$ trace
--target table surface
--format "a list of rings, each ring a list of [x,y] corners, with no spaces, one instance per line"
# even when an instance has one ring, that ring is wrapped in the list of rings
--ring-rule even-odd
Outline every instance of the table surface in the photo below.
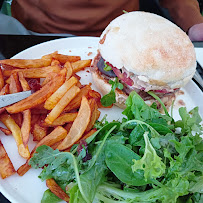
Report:
[[[10,58],[23,50],[40,43],[64,37],[65,36],[42,36],[24,35],[0,35],[0,60],[6,58],[6,59]],[[10,203],[10,201],[8,201],[0,192],[0,203]],[[203,49],[203,42],[195,42],[194,45],[196,47],[202,47]]]

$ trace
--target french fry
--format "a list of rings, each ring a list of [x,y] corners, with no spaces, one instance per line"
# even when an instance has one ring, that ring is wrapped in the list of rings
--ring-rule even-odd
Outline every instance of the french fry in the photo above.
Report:
[[[56,52],[50,54],[48,55],[52,57],[52,58],[57,60],[61,62],[60,63],[64,64],[68,61],[70,62],[74,62],[79,60],[82,58],[79,56],[72,56],[68,55],[58,54],[57,50]],[[47,55],[43,57],[42,58],[49,56]]]
[[[67,202],[69,202],[70,198],[69,197],[62,189],[55,181],[52,177],[51,179],[47,179],[46,181],[46,185],[51,191],[53,193],[58,197],[63,200]]]
[[[18,75],[15,71],[10,77],[10,83],[9,90],[10,94],[15,93],[17,93],[21,91],[21,85],[18,78]]]
[[[72,86],[65,94],[56,105],[48,115],[45,120],[46,123],[48,124],[52,124],[55,119],[59,116],[64,109],[77,94],[79,93],[80,89],[76,86]]]
[[[4,86],[4,77],[3,76],[1,66],[0,68],[0,91]]]
[[[17,125],[21,128],[23,120],[23,117],[21,112],[18,113],[14,114],[11,115],[11,116],[14,120]]]
[[[51,58],[49,58],[44,59],[31,59],[33,60],[27,59],[10,59],[0,60],[0,64],[11,66],[17,68],[25,69],[26,68],[38,68],[45,67],[50,65],[52,60]]]
[[[72,77],[68,80],[51,95],[46,101],[44,105],[44,108],[48,110],[49,110],[53,109],[60,100],[71,87],[76,84],[78,80],[74,77]]]
[[[81,101],[83,96],[87,97],[88,93],[91,89],[92,88],[88,85],[87,85],[82,88],[81,89],[77,96],[74,98],[64,110],[64,112],[68,112],[74,109],[76,109],[80,107]]]
[[[29,161],[32,156],[33,158],[34,153],[35,153],[37,148],[40,146],[44,145],[51,146],[58,142],[59,142],[64,139],[67,135],[67,132],[63,127],[59,126],[53,130],[50,134],[45,137],[39,142],[37,144],[32,151],[30,157],[26,162],[26,163],[21,166],[17,171],[17,173],[21,176],[22,176],[32,167],[29,165]]]
[[[60,66],[61,65],[59,61],[55,59],[53,59],[51,63],[51,66],[57,66],[55,65]]]
[[[91,64],[91,59],[87,59],[89,60],[82,60],[71,63],[73,70],[74,74],[75,73],[79,71],[86,69],[85,68],[90,66]]]
[[[12,175],[16,172],[12,163],[1,141],[0,142],[0,174],[2,178],[3,179],[4,179]]]
[[[44,126],[51,127],[57,126],[61,125],[61,126],[65,124],[65,123],[72,122],[74,121],[77,116],[78,113],[76,112],[74,113],[66,113],[61,115],[57,118],[54,120],[52,124],[48,124],[44,122],[42,125]]]
[[[23,120],[21,128],[21,131],[23,143],[26,148],[27,145],[29,140],[31,127],[31,113],[30,109],[26,109],[28,110],[24,110],[23,113]]]
[[[23,73],[22,72],[18,72],[19,80],[21,84],[23,91],[27,91],[30,90],[30,85],[29,87],[28,83],[24,77]]]
[[[33,133],[33,141],[39,141],[43,139],[47,134],[47,128],[38,124],[39,123],[36,123],[33,128],[32,135]]]
[[[68,61],[64,64],[64,68],[68,69],[67,70],[66,80],[67,80],[73,75],[73,71],[71,63]]]
[[[0,113],[1,115],[4,111],[5,112],[6,109],[3,107],[1,108],[0,109]]]
[[[44,86],[45,85],[54,78],[56,77],[57,73],[53,72],[49,74],[48,75],[44,80],[45,81],[43,81],[41,86]]]
[[[90,99],[89,101],[91,112],[90,121],[85,131],[85,132],[89,132],[93,127],[97,119],[98,115],[97,110],[98,112],[98,107],[96,102],[95,99]]]
[[[1,131],[6,135],[11,135],[13,133],[11,131],[2,127],[0,127],[0,131]]]
[[[9,84],[5,84],[5,86],[1,89],[0,94],[0,96],[3,95],[9,94]]]
[[[22,138],[24,146],[26,147],[28,143],[30,135],[31,127],[31,113],[30,109],[29,109],[22,111],[23,117],[23,119],[21,129]],[[25,79],[22,72],[18,72],[19,80],[21,84],[23,91],[27,91],[31,89],[30,88],[27,81]]]
[[[57,147],[57,149],[62,150],[64,150],[70,147],[81,138],[87,127],[89,123],[91,114],[91,111],[89,103],[86,97],[83,97],[82,99],[80,108],[77,116],[73,123],[71,128],[68,134],[61,144]]]
[[[3,73],[4,76],[7,77],[11,76],[11,74],[15,73],[22,72],[25,78],[45,78],[49,75],[48,74],[55,72],[53,73],[57,73],[61,70],[59,66],[46,66],[48,67],[38,68],[22,69],[8,70],[4,70]]]
[[[31,159],[28,159],[25,164],[24,164],[18,168],[17,172],[19,176],[23,176],[31,167],[29,164],[29,160]]]
[[[47,127],[42,125],[42,123],[43,123],[46,116],[45,114],[41,114],[37,121],[34,124],[32,131],[33,137],[33,141],[39,141],[43,139],[47,134]]]
[[[21,133],[20,127],[16,124],[14,120],[10,115],[5,113],[6,114],[1,114],[0,117],[0,121],[11,131],[14,138],[16,142],[20,156],[26,159],[28,159],[30,157],[30,153],[28,147],[25,148],[23,142],[22,138]]]
[[[33,108],[42,103],[54,93],[63,83],[65,79],[66,72],[65,68],[64,70],[60,71],[60,73],[52,80],[44,86],[38,91],[34,93],[25,99],[18,102],[8,107],[6,107],[6,110],[11,114],[20,112],[30,108]]]

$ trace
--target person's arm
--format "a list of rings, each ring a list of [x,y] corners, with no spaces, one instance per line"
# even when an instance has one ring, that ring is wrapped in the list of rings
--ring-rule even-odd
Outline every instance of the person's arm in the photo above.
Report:
[[[202,41],[203,39],[203,17],[200,12],[199,4],[197,0],[160,0],[160,5],[161,3],[162,7],[167,8],[174,22],[179,26],[186,32],[187,32],[191,40],[198,41]]]

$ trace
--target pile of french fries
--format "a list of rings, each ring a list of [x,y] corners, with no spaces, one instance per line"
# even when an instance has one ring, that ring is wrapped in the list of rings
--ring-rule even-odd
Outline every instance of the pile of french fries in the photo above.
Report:
[[[6,126],[0,129],[6,136],[12,135],[15,139],[19,155],[26,159],[26,163],[16,170],[21,177],[30,169],[29,161],[39,146],[46,145],[61,151],[69,151],[74,144],[79,143],[81,139],[86,139],[97,131],[93,127],[100,114],[99,107],[102,107],[100,102],[101,96],[98,92],[91,89],[91,84],[81,85],[80,78],[76,73],[90,66],[92,60],[83,60],[78,56],[73,56],[63,55],[56,52],[44,56],[40,59],[29,60],[21,59],[8,59],[0,61],[0,95],[10,94],[24,91],[33,90],[32,95],[23,100],[9,106],[0,108],[0,121]],[[17,173],[3,145],[0,140],[0,174],[3,179],[15,173]],[[68,198],[57,185],[55,181],[51,179],[47,181],[47,186],[58,196],[66,201]],[[30,153],[28,146],[29,139],[36,141],[36,145]],[[36,83],[38,88],[36,91]]]

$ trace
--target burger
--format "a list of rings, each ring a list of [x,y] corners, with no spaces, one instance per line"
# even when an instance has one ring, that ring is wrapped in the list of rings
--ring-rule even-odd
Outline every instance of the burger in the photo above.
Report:
[[[91,70],[94,83],[103,95],[109,94],[113,86],[108,81],[114,81],[117,79],[123,86],[122,90],[117,88],[115,90],[116,101],[115,104],[122,108],[125,108],[125,102],[131,91],[135,91],[150,105],[155,99],[146,92],[150,91],[156,94],[166,106],[170,106],[180,88],[184,86],[194,75],[196,68],[196,59],[194,47],[187,34],[176,25],[168,20],[155,14],[144,12],[136,11],[134,12],[126,13],[113,20],[105,29],[101,35],[98,48],[98,53],[93,61]]]

